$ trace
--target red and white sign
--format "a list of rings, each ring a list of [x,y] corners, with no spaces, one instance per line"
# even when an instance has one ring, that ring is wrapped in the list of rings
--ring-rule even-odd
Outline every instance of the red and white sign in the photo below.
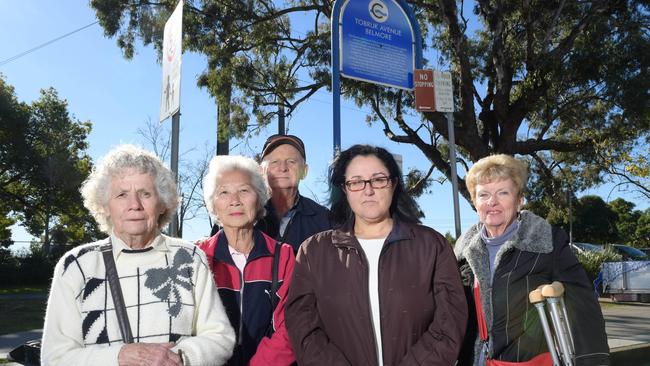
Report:
[[[422,112],[435,111],[434,87],[433,70],[416,69],[414,72],[414,80],[415,98],[416,110]]]
[[[416,110],[423,112],[430,112],[434,111],[441,112],[454,112],[453,95],[453,88],[451,76],[450,72],[444,72],[433,70],[418,69],[414,71],[414,82]]]

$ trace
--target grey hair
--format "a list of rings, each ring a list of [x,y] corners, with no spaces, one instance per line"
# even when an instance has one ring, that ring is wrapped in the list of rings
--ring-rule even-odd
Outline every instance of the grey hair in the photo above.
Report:
[[[114,148],[105,155],[82,185],[80,191],[84,200],[84,205],[88,209],[100,226],[101,230],[110,234],[113,226],[108,209],[107,211],[111,180],[131,168],[137,169],[140,173],[149,174],[154,178],[154,184],[158,195],[165,209],[158,219],[157,223],[159,230],[169,222],[179,203],[179,199],[177,191],[177,186],[171,172],[156,155],[139,147],[127,143]]]
[[[256,221],[260,219],[266,214],[265,205],[270,197],[270,189],[266,179],[261,173],[260,165],[254,160],[248,157],[242,156],[235,156],[219,155],[212,158],[210,162],[208,171],[203,180],[204,202],[212,219],[221,224],[214,208],[214,198],[215,192],[221,178],[225,173],[237,170],[245,173],[250,176],[252,186],[256,193],[257,197]]]

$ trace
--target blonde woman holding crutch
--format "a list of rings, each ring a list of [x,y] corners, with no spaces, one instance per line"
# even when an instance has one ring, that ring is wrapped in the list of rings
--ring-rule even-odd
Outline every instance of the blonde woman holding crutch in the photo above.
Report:
[[[508,155],[494,155],[479,160],[469,171],[465,180],[480,221],[458,238],[455,249],[467,295],[470,315],[467,332],[460,359],[459,365],[492,366],[544,366],[553,364],[538,312],[528,299],[529,293],[539,286],[556,281],[562,282],[565,288],[564,297],[575,349],[573,359],[574,365],[609,365],[609,353],[603,317],[592,287],[582,267],[568,245],[568,238],[563,230],[551,226],[542,218],[528,211],[521,211],[528,174],[527,164]]]

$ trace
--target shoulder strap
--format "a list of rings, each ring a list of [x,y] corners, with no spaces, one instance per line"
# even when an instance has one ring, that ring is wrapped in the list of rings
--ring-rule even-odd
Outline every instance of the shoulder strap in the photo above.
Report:
[[[282,244],[287,236],[296,213],[294,212],[288,222],[282,235],[280,235],[279,230],[280,222],[278,222],[278,238],[276,240],[274,253],[272,265],[272,272],[271,295],[271,301],[273,312],[278,305],[278,299],[277,292],[279,289],[278,273],[279,271],[279,260]]]
[[[271,295],[271,301],[273,312],[277,306],[278,300],[277,292],[279,287],[278,275],[279,269],[279,260],[282,243],[278,241],[276,241],[272,265],[272,272]]]
[[[133,338],[126,309],[118,276],[113,256],[110,237],[108,243],[101,246],[100,249],[101,250],[106,270],[106,275],[115,308],[116,315],[124,343],[133,343]]]

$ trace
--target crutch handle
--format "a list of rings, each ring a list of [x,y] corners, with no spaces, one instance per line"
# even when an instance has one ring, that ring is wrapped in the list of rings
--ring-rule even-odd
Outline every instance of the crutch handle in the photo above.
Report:
[[[544,286],[541,291],[542,296],[548,298],[557,298],[563,296],[564,292],[564,287],[562,283],[555,280],[552,284]]]
[[[541,285],[540,287],[534,290],[529,293],[529,299],[530,303],[535,304],[542,302],[546,299],[544,297],[542,294]]]

